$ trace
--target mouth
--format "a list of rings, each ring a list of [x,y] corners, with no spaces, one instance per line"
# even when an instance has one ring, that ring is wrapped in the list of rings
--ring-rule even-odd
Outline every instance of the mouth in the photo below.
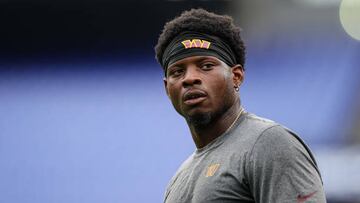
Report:
[[[189,105],[194,105],[198,104],[202,102],[206,99],[207,95],[206,93],[200,90],[188,90],[183,96],[183,98],[184,104]]]

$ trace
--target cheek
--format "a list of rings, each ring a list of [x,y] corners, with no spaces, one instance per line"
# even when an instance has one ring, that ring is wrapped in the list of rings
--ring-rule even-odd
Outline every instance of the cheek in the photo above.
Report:
[[[214,102],[217,104],[221,104],[223,105],[232,100],[233,90],[234,92],[232,81],[226,76],[228,75],[224,75],[224,76],[215,82],[213,84],[212,88],[214,91]]]
[[[217,80],[212,83],[212,89],[214,89],[215,96],[222,97],[228,94],[230,89],[232,89],[232,85],[230,80],[226,74],[222,75],[224,76],[218,78]]]
[[[174,84],[169,83],[167,87],[168,95],[171,101],[174,105],[178,105],[179,104],[180,90],[178,90]]]
[[[181,98],[180,91],[173,87],[169,86],[168,91],[169,95],[168,95],[173,107],[174,107],[175,110],[181,115],[183,115],[182,111],[181,108],[182,110],[181,103]]]

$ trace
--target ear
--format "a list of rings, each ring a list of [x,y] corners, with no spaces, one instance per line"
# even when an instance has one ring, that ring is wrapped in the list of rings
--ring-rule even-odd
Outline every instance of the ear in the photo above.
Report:
[[[167,86],[167,78],[165,77],[164,76],[163,80],[166,93],[168,97],[170,97],[169,92]]]
[[[244,79],[244,68],[239,64],[236,65],[231,68],[233,75],[233,80],[234,86],[240,86],[242,83]]]

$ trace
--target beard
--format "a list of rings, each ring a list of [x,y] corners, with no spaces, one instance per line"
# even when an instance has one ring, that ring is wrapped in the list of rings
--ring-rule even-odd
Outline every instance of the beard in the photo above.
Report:
[[[229,108],[229,106],[225,105],[223,105],[222,108],[218,109],[217,111],[209,112],[204,112],[191,115],[186,115],[184,116],[188,124],[190,124],[199,129],[208,127],[210,125],[218,120]]]
[[[199,112],[195,114],[189,115],[184,115],[183,113],[183,116],[187,122],[187,123],[192,125],[196,128],[201,129],[201,128],[205,128],[214,123],[224,115],[230,108],[233,104],[233,102],[228,102],[232,100],[230,94],[225,94],[223,98],[224,98],[224,103],[220,104],[221,108],[218,109],[213,111],[205,112]]]
[[[213,120],[213,116],[211,112],[208,112],[204,113],[200,113],[190,116],[189,115],[185,117],[187,123],[193,125],[195,127],[199,128],[204,127],[210,124]]]

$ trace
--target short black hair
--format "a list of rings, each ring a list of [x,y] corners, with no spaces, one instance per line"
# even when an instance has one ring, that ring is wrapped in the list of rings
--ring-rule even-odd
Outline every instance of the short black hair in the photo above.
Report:
[[[155,47],[156,58],[159,63],[161,63],[164,51],[171,41],[178,35],[182,32],[187,31],[194,31],[216,36],[220,38],[226,42],[230,46],[234,53],[237,61],[244,68],[245,58],[245,46],[243,41],[240,35],[241,28],[235,25],[233,18],[227,15],[219,15],[205,10],[200,8],[201,9],[192,9],[187,11],[183,11],[181,15],[166,23]]]

